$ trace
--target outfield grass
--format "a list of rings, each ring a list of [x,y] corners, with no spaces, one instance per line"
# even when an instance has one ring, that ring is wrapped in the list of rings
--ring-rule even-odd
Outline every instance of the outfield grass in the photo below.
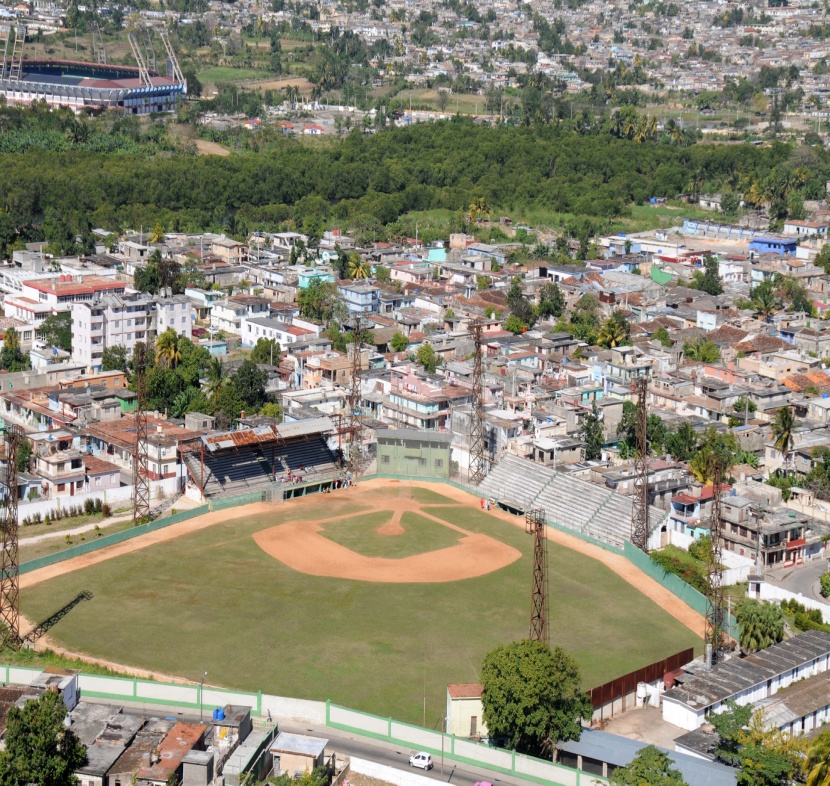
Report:
[[[393,513],[385,512],[355,517],[325,524],[321,535],[364,556],[393,559],[399,559],[450,547],[457,544],[461,535],[456,531],[413,512],[405,512],[401,518],[401,526],[405,532],[393,536],[380,534],[375,530],[390,522]]]
[[[441,496],[428,491],[429,513],[469,530],[493,536],[520,550],[523,556],[513,564],[487,576],[443,584],[382,584],[314,577],[295,572],[264,553],[250,537],[258,531],[288,520],[316,521],[340,515],[352,516],[381,501],[379,492],[361,492],[360,488],[336,495],[325,495],[275,507],[274,513],[231,521],[75,572],[21,591],[22,612],[31,619],[42,619],[83,590],[90,590],[95,598],[76,607],[50,631],[50,637],[63,646],[117,662],[195,679],[208,670],[211,683],[235,688],[332,701],[420,724],[426,697],[428,726],[444,713],[447,682],[476,682],[483,655],[492,647],[527,635],[530,607],[532,540],[522,530],[475,508],[442,503]],[[602,565],[578,553],[553,545],[550,550],[550,609],[552,641],[565,647],[581,664],[586,689],[688,647],[701,645],[697,637]],[[391,486],[385,504],[403,495]]]

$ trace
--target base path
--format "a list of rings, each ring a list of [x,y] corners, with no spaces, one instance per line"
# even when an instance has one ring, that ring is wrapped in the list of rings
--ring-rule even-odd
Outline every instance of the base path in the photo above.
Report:
[[[513,563],[522,556],[518,550],[486,535],[468,532],[458,527],[427,515],[427,517],[463,534],[457,545],[403,558],[378,558],[361,555],[321,535],[321,527],[316,522],[290,522],[254,534],[253,539],[265,552],[294,570],[310,575],[380,583],[432,583],[456,581],[486,575]],[[399,514],[402,506],[412,509],[413,503],[402,500],[396,505]],[[367,511],[368,515],[385,508]],[[352,518],[352,513],[339,518]]]

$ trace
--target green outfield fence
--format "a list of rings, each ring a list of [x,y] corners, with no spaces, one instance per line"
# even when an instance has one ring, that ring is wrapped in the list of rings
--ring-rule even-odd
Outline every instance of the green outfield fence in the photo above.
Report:
[[[560,786],[585,786],[605,782],[602,778],[547,761],[478,743],[451,735],[340,706],[329,701],[323,702],[224,689],[194,684],[160,682],[152,680],[80,673],[78,679],[80,698],[126,705],[138,705],[148,711],[182,710],[208,713],[214,708],[229,704],[250,707],[252,715],[263,716],[270,712],[274,718],[318,725],[401,746],[411,750],[424,750],[449,761],[481,767],[541,784]],[[42,668],[6,664],[0,666],[0,680],[6,684],[28,685],[42,672]]]

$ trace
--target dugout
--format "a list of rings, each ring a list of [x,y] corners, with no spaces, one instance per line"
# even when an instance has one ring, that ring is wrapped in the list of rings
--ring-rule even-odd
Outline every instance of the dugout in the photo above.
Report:
[[[450,475],[450,452],[452,435],[448,433],[421,431],[413,429],[398,429],[377,432],[377,467],[379,473],[439,479],[448,479]]]

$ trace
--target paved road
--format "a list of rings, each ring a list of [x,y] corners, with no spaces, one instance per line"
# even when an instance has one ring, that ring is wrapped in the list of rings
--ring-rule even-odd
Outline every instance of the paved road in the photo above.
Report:
[[[800,594],[807,598],[827,602],[819,593],[819,578],[821,574],[827,571],[827,560],[823,558],[817,559],[799,566],[793,566],[765,571],[764,577],[766,581],[777,585],[784,589]]]

